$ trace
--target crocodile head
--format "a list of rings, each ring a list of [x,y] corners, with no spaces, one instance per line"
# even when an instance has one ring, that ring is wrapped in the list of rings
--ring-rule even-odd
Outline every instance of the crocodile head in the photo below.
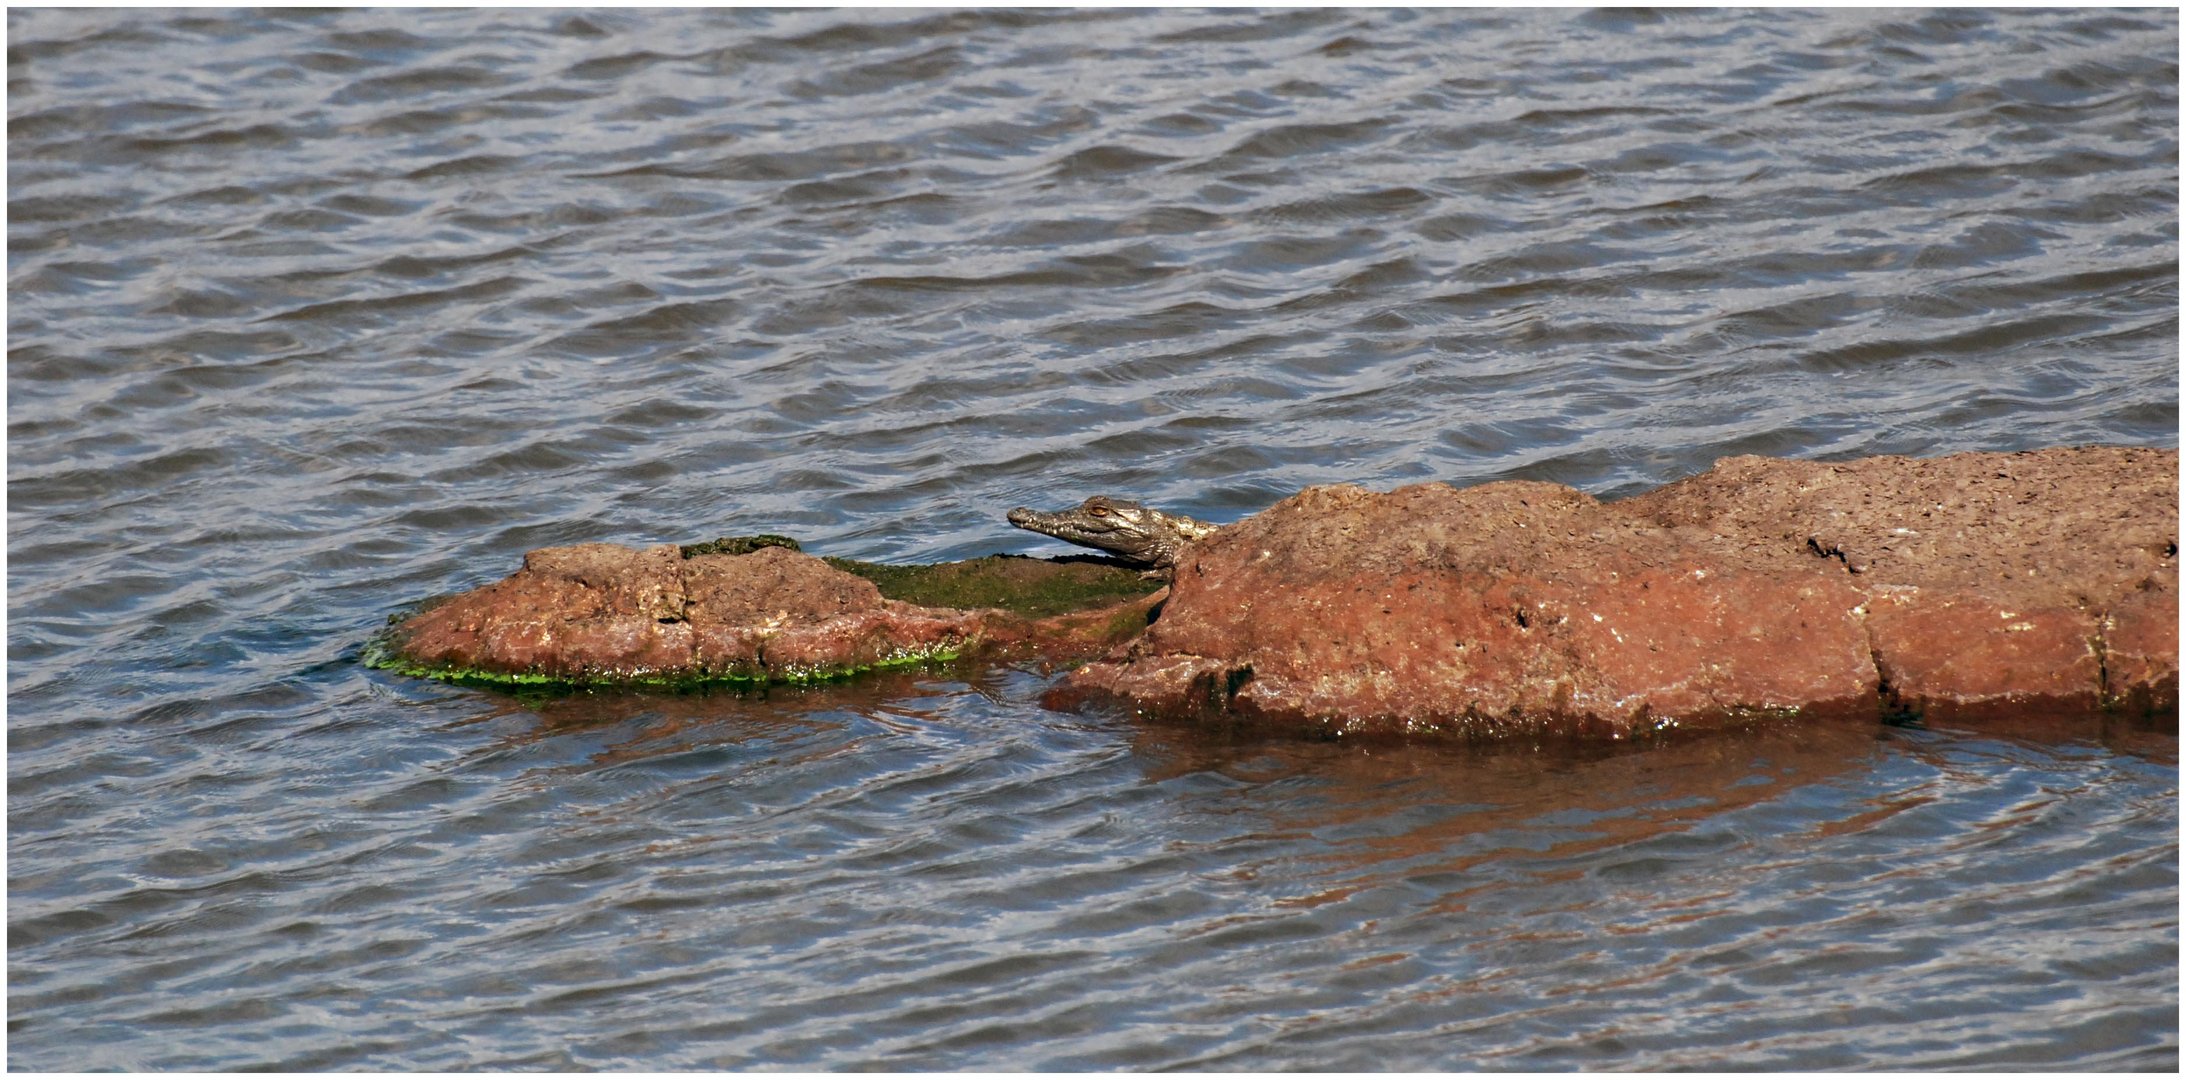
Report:
[[[1174,566],[1178,549],[1213,532],[1217,527],[1179,516],[1167,514],[1131,501],[1095,495],[1076,508],[1054,514],[1020,507],[1007,513],[1010,524],[1073,543],[1102,550],[1131,565],[1160,569]]]

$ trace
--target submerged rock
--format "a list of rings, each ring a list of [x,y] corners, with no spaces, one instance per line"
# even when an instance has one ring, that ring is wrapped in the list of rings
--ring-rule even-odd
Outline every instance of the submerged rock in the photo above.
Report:
[[[1860,714],[2112,707],[2143,712],[2177,711],[2177,451],[2095,448],[1828,463],[1733,457],[1704,475],[1606,505],[1562,485],[1504,481],[1461,490],[1430,483],[1378,494],[1347,485],[1310,489],[1185,549],[1161,616],[1138,638],[1066,677],[1047,698],[1057,708],[1112,700],[1146,713],[1328,734],[1433,732],[1624,737],[1661,728],[1710,726],[1780,712]]]
[[[493,683],[690,685],[713,682],[752,684],[832,679],[873,668],[955,657],[975,648],[998,652],[1088,655],[1142,628],[1156,599],[1132,571],[1075,560],[1057,563],[1002,557],[923,567],[888,567],[806,556],[784,538],[768,536],[748,544],[735,537],[686,548],[664,545],[643,549],[600,543],[534,550],[517,574],[427,607],[392,627],[369,652],[375,666],[432,677]],[[955,594],[983,601],[966,607],[931,606],[894,597]]]

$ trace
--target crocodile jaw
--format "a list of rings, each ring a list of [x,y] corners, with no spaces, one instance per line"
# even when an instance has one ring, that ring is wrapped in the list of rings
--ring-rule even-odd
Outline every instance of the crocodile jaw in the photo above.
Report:
[[[1136,529],[1119,515],[1103,519],[1090,517],[1078,509],[1061,513],[1048,513],[1021,507],[1010,511],[1006,517],[1012,525],[1079,545],[1105,551],[1133,565],[1159,567],[1162,556],[1169,554],[1156,538]]]

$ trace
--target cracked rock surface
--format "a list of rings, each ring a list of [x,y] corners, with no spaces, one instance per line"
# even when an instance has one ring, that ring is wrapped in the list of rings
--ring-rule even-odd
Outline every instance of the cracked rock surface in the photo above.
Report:
[[[2098,447],[1828,463],[1743,457],[1637,497],[1607,504],[1561,485],[1509,481],[1462,489],[1427,483],[1380,494],[1347,485],[1309,489],[1186,549],[1161,616],[1140,637],[1068,676],[1048,697],[1058,708],[1112,700],[1148,713],[1333,734],[1384,732],[1625,737],[1651,730],[1739,722],[1758,712],[1885,714],[2112,708],[2147,715],[2178,711],[2177,451]]]

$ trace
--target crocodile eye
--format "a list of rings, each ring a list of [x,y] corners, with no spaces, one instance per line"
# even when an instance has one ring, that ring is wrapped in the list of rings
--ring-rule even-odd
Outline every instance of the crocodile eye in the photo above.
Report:
[[[1097,506],[1089,509],[1089,514],[1094,517],[1108,517],[1109,511],[1106,507]]]

